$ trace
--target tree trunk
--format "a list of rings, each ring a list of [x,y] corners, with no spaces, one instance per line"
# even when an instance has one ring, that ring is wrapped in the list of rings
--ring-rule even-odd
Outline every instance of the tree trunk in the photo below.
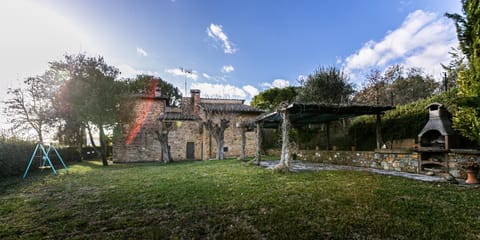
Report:
[[[42,128],[42,124],[38,123],[40,124],[36,125],[32,123],[30,123],[30,126],[36,131],[39,142],[43,144],[43,139]]]
[[[155,132],[157,136],[157,140],[159,140],[162,150],[162,154],[163,162],[166,163],[170,163],[171,161],[171,156],[168,141],[168,131],[162,130],[164,131],[155,131]],[[163,124],[162,122],[161,124]]]
[[[224,140],[223,131],[222,131],[216,136],[215,136],[217,144],[217,148],[216,159],[219,160],[224,160]]]
[[[108,152],[108,148],[106,138],[104,131],[103,126],[99,124],[98,126],[100,134],[101,149],[100,154],[101,152],[102,164],[104,166],[108,166],[108,160],[107,162]]]
[[[93,137],[91,130],[90,125],[87,124],[87,129],[90,141],[92,145],[92,147],[97,154],[97,157],[100,157],[101,155],[101,153],[99,149],[97,148],[94,140]]]
[[[78,153],[79,151],[79,161],[80,163],[83,159],[83,157],[82,150],[84,137],[85,129],[82,127],[81,126],[78,130],[78,134],[76,139],[77,149]]]
[[[275,165],[275,169],[281,171],[288,171],[288,170],[290,166],[290,148],[289,135],[290,123],[288,114],[286,110],[282,110],[280,114],[282,118],[282,150],[280,162],[276,167]]]
[[[208,120],[206,124],[207,128],[211,134],[212,134],[216,141],[217,146],[216,159],[219,160],[223,160],[224,158],[224,133],[226,128],[228,128],[229,124],[230,121],[226,119],[222,119],[221,118],[220,123],[215,124],[212,120]]]
[[[262,139],[263,141],[262,136],[261,130],[262,131],[263,124],[259,122],[257,122],[256,127],[256,146],[255,159],[255,163],[258,165],[260,165],[261,157],[261,151]]]
[[[43,144],[44,143],[43,140],[43,135],[41,129],[38,131],[39,142]]]
[[[163,142],[165,143],[161,143],[162,150],[162,154],[163,162],[166,164],[171,162],[171,158],[168,144],[166,143],[168,142]]]

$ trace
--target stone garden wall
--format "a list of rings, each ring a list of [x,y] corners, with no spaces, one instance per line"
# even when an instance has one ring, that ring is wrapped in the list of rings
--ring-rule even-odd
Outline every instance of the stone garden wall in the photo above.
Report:
[[[298,150],[293,156],[294,160],[317,163],[323,163],[362,167],[405,172],[417,173],[418,169],[418,153],[406,150],[396,150],[384,149],[386,150],[370,151],[328,151],[306,150]],[[468,150],[452,150],[452,152],[448,154],[449,162],[449,173],[456,177],[461,178],[465,177],[465,173],[463,167],[469,162],[475,161],[480,163],[480,151]],[[280,152],[277,148],[273,150],[268,150],[267,154],[280,157]]]
[[[462,167],[467,165],[468,162],[475,162],[480,163],[480,151],[476,150],[456,149],[452,149],[450,153],[448,153],[449,165],[449,171],[453,176],[458,177],[464,178],[466,177],[464,169]]]
[[[404,151],[385,151],[381,152],[365,151],[326,151],[304,150],[299,150],[296,155],[296,160],[319,163],[324,163],[362,167],[373,168],[396,171],[410,172],[417,173],[418,159],[418,154]]]

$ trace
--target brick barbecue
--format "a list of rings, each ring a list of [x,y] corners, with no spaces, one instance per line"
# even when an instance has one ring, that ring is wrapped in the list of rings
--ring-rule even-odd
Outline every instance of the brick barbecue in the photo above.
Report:
[[[438,172],[449,172],[448,157],[448,152],[453,148],[457,147],[458,143],[458,137],[452,128],[452,124],[450,120],[450,114],[441,103],[433,103],[426,107],[429,111],[429,119],[428,121],[422,130],[418,135],[418,144],[419,160],[418,171],[421,172],[429,171]]]

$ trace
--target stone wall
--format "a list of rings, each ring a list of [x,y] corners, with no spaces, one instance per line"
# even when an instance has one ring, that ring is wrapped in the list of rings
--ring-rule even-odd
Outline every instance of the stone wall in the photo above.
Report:
[[[241,114],[235,114],[230,117],[231,121],[229,127],[225,130],[224,135],[224,147],[229,149],[223,153],[226,158],[239,157],[241,152],[241,142],[242,138],[241,133],[242,129],[236,127],[237,123],[248,120],[254,119],[257,115]],[[211,143],[211,150],[210,147],[210,141],[207,129],[204,129],[204,159],[211,159],[215,158],[216,152],[216,141],[212,136]],[[255,152],[256,138],[254,130],[246,133],[246,141],[245,152],[246,156],[254,156]]]
[[[194,159],[198,160],[202,159],[202,144],[203,144],[201,131],[202,125],[201,121],[177,121],[176,123],[177,127],[169,133],[169,143],[171,155],[173,160],[183,160],[187,159],[187,142],[194,142]]]
[[[371,168],[416,173],[418,169],[418,153],[406,150],[395,150],[385,149],[387,150],[369,151],[327,151],[305,150],[299,150],[293,156],[294,160],[318,163],[323,163]],[[463,168],[467,163],[472,161],[480,163],[480,151],[470,150],[453,150],[448,155],[449,173],[458,178],[465,178],[465,172]],[[273,150],[268,150],[267,154],[280,157],[280,152],[277,148]]]
[[[132,122],[123,126],[123,132],[121,137],[115,139],[113,146],[113,162],[143,162],[162,161],[161,146],[154,131],[158,128],[158,119],[161,113],[165,111],[165,103],[163,99],[149,98],[137,98],[133,111],[137,114]],[[175,128],[169,132],[169,143],[172,160],[176,161],[187,159],[187,143],[194,142],[194,160],[204,160],[215,158],[216,150],[216,142],[213,137],[210,142],[208,131],[203,125],[203,120],[175,121]],[[230,125],[225,131],[225,147],[229,149],[225,153],[225,157],[236,157],[240,156],[241,148],[241,129],[236,127],[237,122],[254,119],[257,115],[247,114],[229,114],[231,120]],[[246,156],[253,156],[255,152],[255,132],[246,132]],[[203,113],[199,116],[205,117]]]
[[[157,126],[157,120],[160,114],[164,109],[165,103],[163,99],[151,98],[138,98],[133,110],[136,114],[133,121],[129,124],[125,124],[123,127],[121,136],[114,140],[113,147],[113,162],[142,162],[161,161],[161,147],[159,142],[156,138],[154,131]]]
[[[452,149],[450,153],[448,153],[449,167],[449,171],[453,176],[465,178],[466,176],[465,171],[463,167],[467,165],[468,162],[475,162],[480,163],[480,151],[476,150],[453,149]]]
[[[417,172],[418,160],[418,153],[411,153],[404,151],[375,152],[371,151],[325,151],[305,150],[301,150],[296,153],[296,159],[302,161],[343,165],[373,168],[388,170],[408,172]]]

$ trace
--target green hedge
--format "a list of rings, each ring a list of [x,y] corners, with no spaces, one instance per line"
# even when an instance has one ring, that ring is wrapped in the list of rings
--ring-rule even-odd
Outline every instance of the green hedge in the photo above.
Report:
[[[33,152],[35,148],[35,144],[30,142],[20,141],[2,140],[4,141],[0,141],[0,178],[4,177],[13,176],[21,176],[24,172]],[[80,156],[77,149],[68,147],[70,148],[59,148],[58,150],[62,158],[67,164],[76,161],[80,161]],[[33,163],[31,168],[29,172],[37,171],[40,164],[40,160],[36,159]],[[52,159],[55,165],[57,165],[56,159]]]
[[[427,99],[423,99],[409,104],[396,106],[396,109],[388,111],[382,117],[382,137],[384,142],[397,139],[416,138],[428,120],[428,111],[426,108],[430,103],[437,102],[444,104],[451,113],[456,110],[453,101],[455,95],[454,91],[433,96]],[[358,150],[371,150],[375,148],[376,139],[375,128],[375,116],[362,116],[356,118],[353,122],[349,130],[349,134],[351,137],[356,139],[356,145]]]

